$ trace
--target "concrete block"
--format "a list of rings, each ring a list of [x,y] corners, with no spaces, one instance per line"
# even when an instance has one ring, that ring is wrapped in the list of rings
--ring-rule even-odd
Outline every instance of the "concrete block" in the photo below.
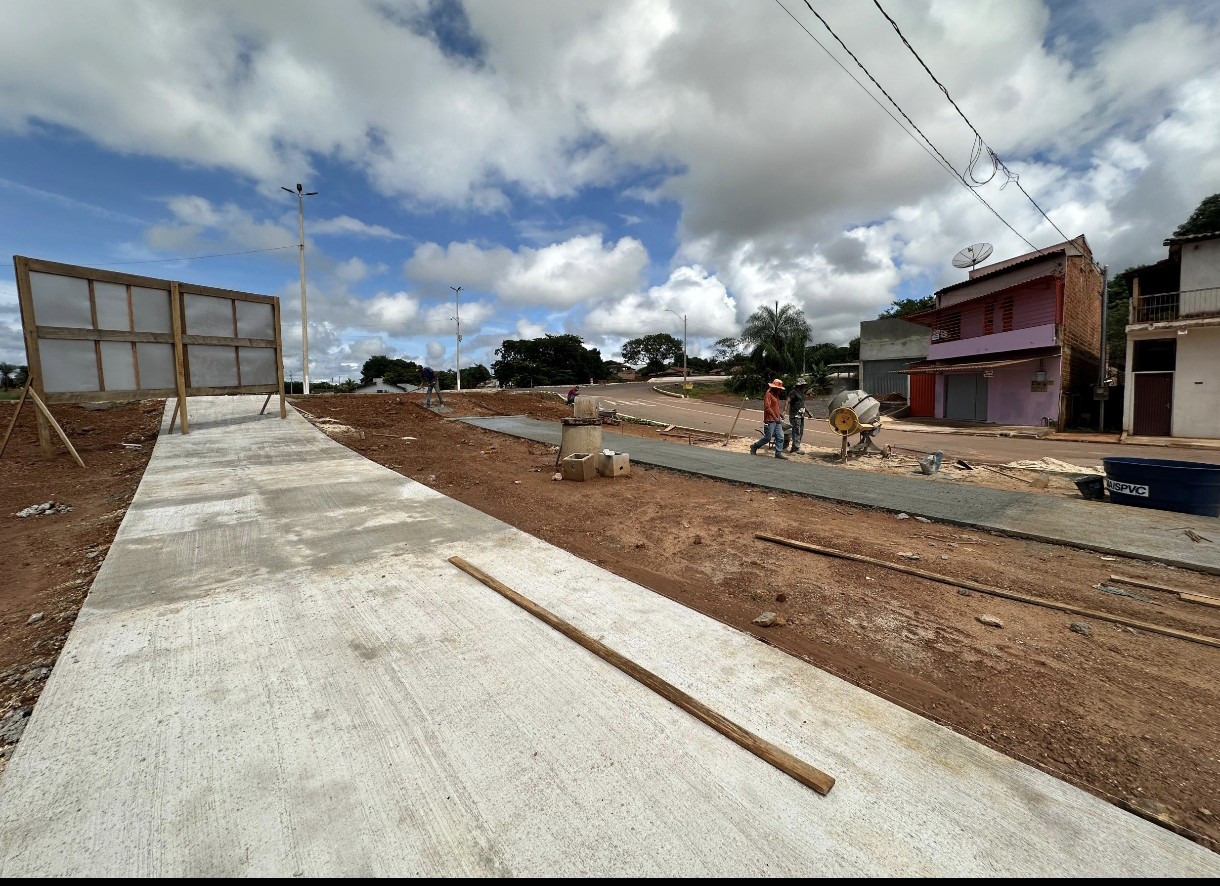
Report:
[[[617,453],[607,454],[603,452],[597,455],[597,471],[600,476],[607,477],[622,477],[630,475],[630,459],[628,453]]]
[[[564,480],[583,481],[591,480],[596,476],[595,457],[590,453],[574,453],[561,460],[561,472]]]
[[[600,398],[591,396],[579,396],[575,398],[573,407],[574,411],[573,416],[576,418],[591,419],[595,419],[599,417],[598,412]]]

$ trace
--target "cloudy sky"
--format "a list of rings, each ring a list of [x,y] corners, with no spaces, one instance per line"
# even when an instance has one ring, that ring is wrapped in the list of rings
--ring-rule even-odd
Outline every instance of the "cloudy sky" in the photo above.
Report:
[[[573,331],[611,357],[626,338],[689,326],[692,353],[705,352],[762,303],[793,302],[805,309],[817,340],[844,342],[895,298],[922,295],[963,277],[949,262],[960,247],[986,240],[1002,258],[1063,239],[1017,188],[999,176],[978,191],[1020,235],[1013,233],[872,98],[902,120],[802,0],[347,0],[8,0],[0,36],[0,251],[283,296],[287,370],[300,378],[299,283],[295,198],[279,189],[300,182],[320,194],[305,201],[312,378],[355,376],[367,355],[386,353],[449,368],[455,361],[453,286],[462,286],[463,365],[492,362],[502,339]],[[1205,196],[1220,189],[1220,2],[1126,0],[880,0],[973,124],[1063,232],[1087,235],[1099,260],[1116,270],[1163,256],[1161,242]],[[965,169],[975,137],[872,1],[810,0],[813,7],[953,166]],[[0,359],[24,364],[14,283],[0,276]]]

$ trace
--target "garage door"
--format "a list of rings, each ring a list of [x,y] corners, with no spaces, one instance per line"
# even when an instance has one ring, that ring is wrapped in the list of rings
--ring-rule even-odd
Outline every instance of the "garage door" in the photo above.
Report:
[[[981,374],[947,374],[945,378],[946,389],[945,402],[945,418],[962,420],[987,421],[987,379]]]

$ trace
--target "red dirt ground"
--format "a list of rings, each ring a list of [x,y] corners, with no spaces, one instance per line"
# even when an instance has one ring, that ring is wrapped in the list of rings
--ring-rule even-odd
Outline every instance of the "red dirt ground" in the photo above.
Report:
[[[80,469],[57,441],[55,457],[43,459],[38,448],[33,406],[27,401],[0,465],[0,531],[4,532],[0,555],[0,716],[29,710],[37,700],[148,464],[165,403],[157,400],[91,409],[79,406],[57,406],[52,408],[87,467]],[[69,513],[20,518],[14,515],[28,506],[52,501],[72,507]],[[0,435],[7,427],[17,403],[0,401]],[[1,742],[0,766],[7,761],[13,743]],[[43,616],[32,624],[26,623],[37,612]]]

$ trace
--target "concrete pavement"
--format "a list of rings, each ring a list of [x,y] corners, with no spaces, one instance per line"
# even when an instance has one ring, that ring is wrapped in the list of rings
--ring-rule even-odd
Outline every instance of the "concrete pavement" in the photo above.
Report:
[[[919,515],[947,523],[980,527],[1015,535],[1220,574],[1220,520],[1216,519],[1049,495],[1008,491],[963,484],[957,485],[941,477],[905,477],[844,470],[831,465],[748,456],[718,448],[669,443],[603,431],[604,446],[629,453],[633,461],[703,475],[711,478],[801,493],[815,497]],[[475,426],[554,445],[560,443],[560,424],[517,416],[460,419]],[[1186,527],[1212,539],[1214,543],[1195,543],[1184,533]]]
[[[1220,856],[525,534],[377,465],[325,437],[300,418],[257,417],[259,398],[196,398],[189,437],[164,435],[0,786],[0,876],[79,876],[1217,876]],[[839,778],[825,799],[752,756],[446,563],[461,556],[742,725]]]

